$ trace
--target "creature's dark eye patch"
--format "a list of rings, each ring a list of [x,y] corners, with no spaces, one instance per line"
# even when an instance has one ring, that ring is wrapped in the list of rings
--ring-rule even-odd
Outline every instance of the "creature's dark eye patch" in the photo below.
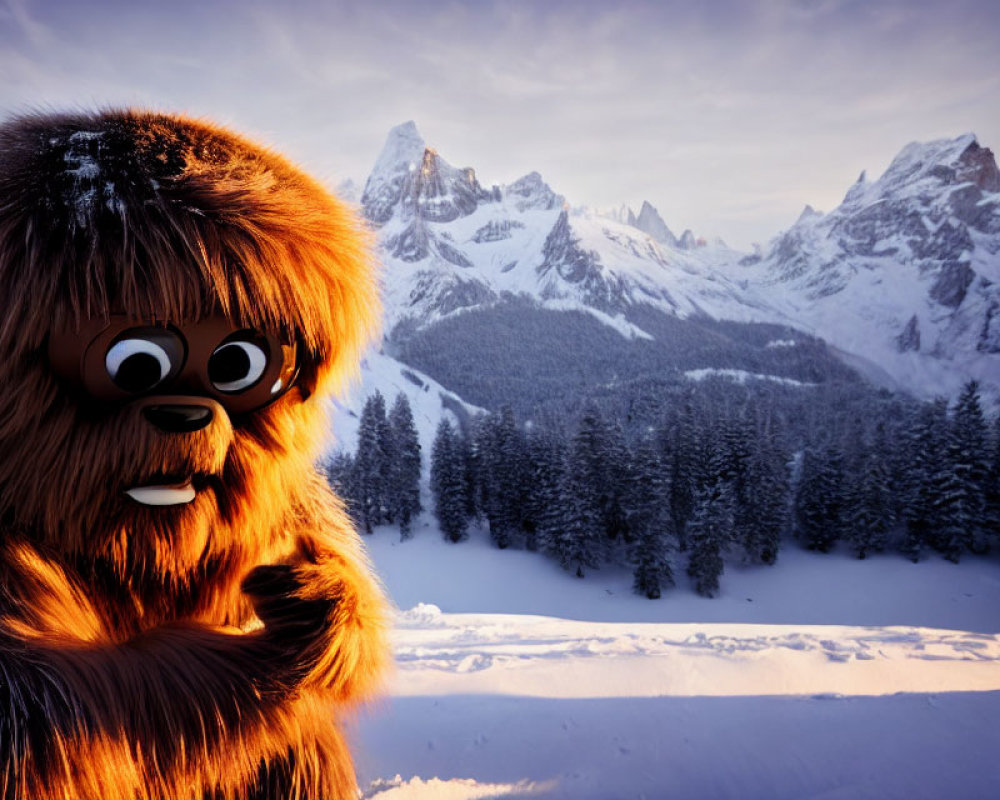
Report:
[[[247,331],[243,331],[227,339],[211,355],[208,364],[208,375],[213,387],[218,391],[226,394],[241,392],[255,385],[266,372],[268,365],[267,342]]]
[[[157,329],[133,329],[122,334],[112,343],[105,357],[105,367],[109,376],[118,388],[133,395],[148,391],[178,372],[183,362],[184,354],[183,346],[176,336],[169,331]]]

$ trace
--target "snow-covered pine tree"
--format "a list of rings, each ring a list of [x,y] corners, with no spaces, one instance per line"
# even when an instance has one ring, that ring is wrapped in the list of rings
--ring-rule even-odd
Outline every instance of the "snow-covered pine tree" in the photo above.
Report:
[[[769,499],[761,496],[759,484],[767,477],[762,470],[767,464],[755,457],[761,445],[756,430],[753,407],[744,410],[746,417],[738,420],[730,419],[721,424],[718,445],[721,457],[721,476],[731,483],[734,503],[733,541],[743,547],[745,560],[751,563],[761,563],[761,551],[769,548],[755,541],[763,536],[761,512],[765,510],[760,501]],[[772,560],[777,551],[772,547],[773,552],[768,554]]]
[[[970,501],[970,529],[968,533],[968,548],[975,553],[985,553],[993,534],[989,529],[986,499],[991,468],[989,430],[981,406],[978,381],[970,381],[965,386],[955,406],[953,421],[953,440],[956,468],[967,482]]]
[[[964,388],[955,406],[948,429],[946,456],[938,466],[934,479],[936,491],[933,501],[934,516],[938,527],[935,537],[935,545],[948,560],[957,562],[963,551],[982,552],[987,546],[986,518],[984,497],[988,472],[986,424],[981,410],[977,382],[971,380]]]
[[[554,542],[556,555],[562,566],[582,578],[585,568],[596,568],[603,543],[602,516],[602,488],[600,484],[603,476],[602,449],[603,424],[595,407],[589,406],[585,411],[570,444],[560,493],[558,530]]]
[[[711,597],[719,590],[719,579],[724,567],[723,554],[733,541],[735,509],[734,476],[729,464],[721,430],[717,425],[706,431],[700,464],[695,465],[701,480],[694,498],[694,506],[688,526],[689,561],[687,571],[689,576],[694,579],[696,591],[701,595]]]
[[[804,451],[800,480],[795,502],[796,535],[808,549],[827,553],[837,541],[842,524],[843,499],[843,472],[841,464],[842,457],[839,448],[831,446],[818,454],[811,450]]]
[[[606,486],[608,471],[609,450],[606,426],[600,412],[595,405],[589,404],[584,410],[570,444],[570,460],[574,477],[585,489],[598,512],[598,524],[603,529],[606,516],[605,511],[609,487]]]
[[[630,480],[629,453],[621,425],[617,421],[604,427],[604,434],[600,446],[603,453],[601,457],[600,500],[602,512],[601,526],[603,530],[603,560],[612,563],[627,562],[632,538],[625,509],[625,498]]]
[[[733,501],[731,485],[721,475],[711,485],[698,490],[695,499],[693,512],[688,524],[689,549],[690,555],[687,572],[694,581],[697,593],[711,598],[719,591],[719,580],[724,568],[723,553],[730,538],[733,521]]]
[[[551,554],[554,550],[553,541],[559,529],[559,511],[560,493],[566,456],[566,445],[561,435],[548,430],[542,430],[529,434],[526,441],[528,479],[524,520],[526,541],[525,545],[528,550],[537,550]]]
[[[435,505],[435,512],[442,534],[448,541],[459,542],[467,537],[468,518],[466,514],[466,492],[463,457],[460,436],[454,429],[448,419],[443,418],[438,426],[432,448],[431,469],[431,489]]]
[[[906,470],[903,491],[906,497],[904,508],[905,536],[900,549],[915,563],[919,560],[925,547],[934,544],[940,527],[935,517],[935,499],[938,489],[935,483],[939,466],[946,460],[947,432],[948,427],[947,410],[947,401],[940,399],[932,403],[921,404],[917,410],[907,432],[904,446],[908,452],[908,466]]]
[[[388,421],[395,453],[395,458],[390,466],[389,497],[390,512],[399,525],[402,540],[410,537],[412,521],[422,509],[420,499],[421,449],[409,402],[405,394],[400,391],[388,416]]]
[[[986,518],[988,529],[992,531],[992,544],[1000,544],[1000,413],[994,418],[990,467],[987,480],[987,487],[984,500],[986,508]]]
[[[697,425],[695,416],[691,405],[687,402],[679,414],[670,414],[664,422],[664,442],[669,443],[670,471],[670,507],[673,526],[682,552],[687,547],[686,526],[694,507],[694,496],[698,487],[699,477],[697,465],[701,456],[698,441],[701,432]]]
[[[630,562],[633,568],[633,591],[650,599],[659,599],[663,588],[675,585],[668,553],[672,549],[671,522],[669,507],[669,477],[666,469],[659,459],[657,448],[649,439],[644,439],[637,448],[633,459],[630,479],[624,499],[629,528],[632,534]]]
[[[481,471],[478,449],[483,426],[487,419],[487,415],[479,415],[470,419],[465,428],[465,435],[456,439],[460,447],[465,473],[465,493],[466,515],[469,520],[481,521],[483,515],[483,510],[481,504],[480,475]]]
[[[967,481],[954,467],[952,460],[952,448],[948,447],[948,454],[934,474],[935,492],[932,501],[933,516],[936,526],[932,534],[932,545],[948,560],[958,564],[962,554],[967,548],[971,540],[972,513]]]
[[[599,509],[587,491],[586,486],[579,481],[570,462],[564,472],[559,501],[560,509],[558,526],[551,540],[553,553],[563,568],[574,573],[579,578],[585,577],[584,569],[597,569],[601,534],[598,522]]]
[[[498,458],[496,441],[497,418],[495,414],[491,413],[476,418],[472,427],[470,461],[471,459],[474,503],[478,517],[488,520],[496,504],[493,499],[495,488],[495,463]]]
[[[752,442],[756,438],[753,421],[745,419],[728,419],[721,422],[718,428],[718,439],[717,446],[720,452],[720,464],[723,477],[733,484],[734,496],[738,499],[743,494],[749,463],[752,453]]]
[[[746,466],[743,491],[738,500],[736,519],[739,524],[736,535],[743,548],[746,561],[753,564],[775,564],[782,538],[788,526],[789,496],[789,479],[786,456],[778,447],[769,434],[762,432],[752,444],[752,451]]]
[[[364,532],[370,534],[374,526],[386,521],[386,506],[391,444],[384,399],[380,392],[376,391],[365,401],[359,424],[358,445],[355,457],[355,472],[354,485],[356,493],[359,521]]]
[[[336,493],[343,501],[348,512],[355,524],[360,524],[360,511],[355,484],[356,476],[356,468],[354,456],[346,452],[338,451],[323,466],[329,483]]]
[[[909,447],[909,435],[916,408],[920,405],[909,398],[900,398],[889,407],[888,413],[880,413],[878,418],[884,426],[887,443],[885,458],[890,477],[890,483],[893,488],[891,504],[894,527],[905,536],[906,507],[909,497],[909,471],[911,467]]]
[[[505,404],[497,415],[489,415],[482,429],[484,434],[479,449],[479,460],[483,510],[489,524],[491,540],[501,549],[508,547],[521,528],[526,479],[523,435],[518,428],[512,408]]]
[[[871,441],[864,444],[861,453],[862,468],[852,479],[850,493],[846,501],[844,519],[848,529],[847,536],[852,548],[859,559],[864,559],[869,552],[880,552],[884,550],[891,529],[894,523],[893,490],[887,457],[888,445],[884,423],[880,421],[877,425]]]

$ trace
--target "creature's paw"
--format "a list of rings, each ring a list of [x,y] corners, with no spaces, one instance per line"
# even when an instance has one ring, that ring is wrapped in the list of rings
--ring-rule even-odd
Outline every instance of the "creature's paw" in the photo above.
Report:
[[[251,597],[257,615],[264,624],[264,637],[270,648],[276,671],[298,681],[311,671],[323,654],[337,603],[336,599],[331,597],[307,598],[302,596],[303,583],[297,575],[295,567],[288,565],[265,565],[256,567],[243,582],[243,591]]]

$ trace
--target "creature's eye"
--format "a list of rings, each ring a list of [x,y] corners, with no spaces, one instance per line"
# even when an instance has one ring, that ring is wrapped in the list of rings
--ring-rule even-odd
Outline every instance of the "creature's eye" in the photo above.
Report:
[[[179,370],[183,360],[183,346],[175,335],[168,331],[159,329],[135,329],[122,334],[110,347],[105,357],[105,366],[108,374],[119,389],[131,393],[141,393],[151,389]]]
[[[220,392],[229,394],[241,392],[255,385],[265,373],[268,365],[268,348],[266,340],[249,331],[242,331],[230,337],[214,350],[208,362],[208,375],[213,387]]]

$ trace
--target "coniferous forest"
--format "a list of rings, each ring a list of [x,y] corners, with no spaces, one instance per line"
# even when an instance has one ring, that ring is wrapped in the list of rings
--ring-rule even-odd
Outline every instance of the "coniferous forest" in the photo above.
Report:
[[[684,576],[700,595],[716,595],[726,563],[774,565],[783,547],[798,546],[821,552],[846,548],[860,559],[877,552],[892,551],[916,561],[936,553],[952,561],[987,553],[1000,537],[1000,415],[990,421],[984,413],[976,382],[968,382],[957,401],[922,403],[885,392],[818,396],[803,402],[800,391],[768,394],[722,380],[707,380],[636,409],[633,404],[589,398],[575,414],[545,414],[543,419],[519,420],[508,404],[487,415],[441,420],[429,459],[432,508],[444,538],[457,544],[465,539],[472,524],[484,526],[497,549],[522,548],[553,559],[579,579],[607,564],[630,567],[636,593],[655,599]],[[397,524],[403,539],[409,536],[412,519],[420,512],[421,449],[406,396],[400,393],[388,413],[384,398],[377,392],[367,399],[360,421],[357,451],[335,455],[326,468],[360,529],[369,534],[376,525]]]

